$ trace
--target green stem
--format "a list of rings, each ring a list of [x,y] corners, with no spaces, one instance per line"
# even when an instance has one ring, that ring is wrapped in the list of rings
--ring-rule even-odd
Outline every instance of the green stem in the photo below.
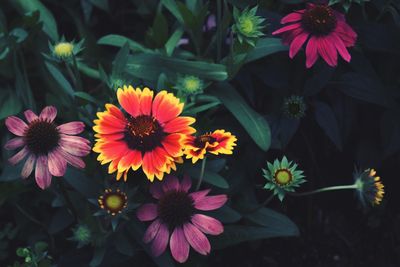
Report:
[[[79,69],[78,70],[77,62],[74,54],[72,57],[74,69],[75,74],[77,82],[77,86],[80,91],[83,91],[82,82]]]
[[[206,164],[206,161],[207,157],[204,157],[203,161],[202,159],[201,171],[200,169],[200,174],[198,182],[196,186],[196,191],[198,191],[201,185],[202,181],[204,177],[205,168]]]
[[[69,76],[73,83],[75,88],[77,88],[77,81],[75,76],[70,66],[69,67],[69,63],[65,62],[65,65]]]
[[[292,196],[306,196],[315,194],[323,192],[339,190],[343,190],[356,189],[359,187],[357,184],[353,184],[349,185],[345,185],[335,186],[326,187],[310,191],[306,192],[298,193],[290,193],[292,192],[286,193]]]
[[[78,219],[77,212],[70,199],[67,191],[61,179],[56,179],[56,180],[58,184],[65,201],[67,205],[67,207],[69,211],[73,216],[75,221],[78,222]]]
[[[271,194],[264,202],[254,208],[247,211],[244,211],[243,214],[250,214],[255,212],[264,207],[268,204],[274,199],[275,195],[273,194]]]

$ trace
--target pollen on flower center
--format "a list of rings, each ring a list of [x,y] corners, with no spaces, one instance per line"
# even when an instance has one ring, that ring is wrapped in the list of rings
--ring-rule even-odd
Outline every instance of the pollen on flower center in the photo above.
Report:
[[[292,180],[292,175],[290,171],[286,169],[281,169],[277,170],[274,176],[274,179],[277,184],[281,185],[285,185],[289,184]]]
[[[211,144],[215,142],[216,140],[217,139],[208,134],[206,134],[196,137],[195,141],[194,142],[197,148],[198,147],[204,147],[206,144],[207,143]]]
[[[161,126],[156,119],[150,116],[146,115],[140,115],[140,116],[128,118],[127,130],[127,134],[125,136],[127,140],[128,146],[133,149],[138,149],[144,152],[152,150],[156,147],[161,145],[161,143],[165,135],[163,131]]]
[[[336,17],[333,10],[329,7],[324,5],[317,5],[305,11],[302,17],[302,22],[304,29],[315,35],[327,35],[332,32],[335,28],[337,23]]]
[[[170,191],[165,194],[160,200],[158,204],[158,212],[160,219],[172,229],[178,226],[182,226],[185,223],[189,221],[194,212],[194,201],[186,192],[182,191]]]
[[[119,189],[115,190],[110,189],[106,189],[103,195],[102,195],[98,198],[98,202],[101,208],[105,210],[113,216],[120,212],[127,207],[128,198],[126,194],[120,190]]]
[[[54,123],[39,119],[37,119],[29,124],[24,137],[29,150],[36,155],[40,155],[45,154],[52,151],[53,149],[57,147],[60,139],[60,134],[56,127],[58,127]]]

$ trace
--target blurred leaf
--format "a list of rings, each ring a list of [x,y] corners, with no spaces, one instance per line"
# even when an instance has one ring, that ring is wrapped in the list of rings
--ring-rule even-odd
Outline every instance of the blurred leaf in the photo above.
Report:
[[[17,114],[21,111],[22,107],[20,100],[17,97],[14,91],[9,89],[0,89],[0,120],[2,120],[8,116]]]
[[[7,162],[5,162],[3,167],[2,172],[0,176],[0,181],[4,181],[5,182],[21,179],[21,172],[25,161],[23,160],[18,163],[18,164],[14,166],[10,164]]]
[[[150,27],[146,33],[146,42],[150,47],[155,48],[160,48],[164,46],[168,39],[168,23],[165,17],[161,12],[157,12],[152,27]]]
[[[132,243],[131,240],[125,231],[119,231],[119,233],[117,233],[117,236],[115,242],[116,250],[120,253],[131,257],[135,255],[140,249],[140,248],[137,243]]]
[[[299,235],[299,230],[295,223],[291,221],[288,217],[280,213],[268,208],[263,207],[252,213],[246,215],[246,218],[259,225],[274,229],[274,231],[281,233],[286,233],[294,235]]]
[[[217,219],[224,223],[234,223],[238,221],[242,218],[242,215],[238,212],[232,208],[226,205],[225,205],[220,208],[219,209],[207,212],[207,216],[208,215]]]
[[[215,102],[213,102],[201,105],[194,107],[189,108],[185,110],[184,109],[184,114],[186,114],[195,115],[201,112],[207,111],[208,110],[221,104],[220,100]]]
[[[16,38],[16,42],[19,43],[23,42],[26,38],[27,38],[28,34],[24,29],[20,28],[14,28],[9,34],[15,37]]]
[[[125,45],[125,43],[128,43],[131,50],[134,51],[140,51],[142,52],[151,51],[135,41],[132,40],[126,37],[119,35],[111,34],[101,37],[97,42],[97,44],[104,45],[108,45],[112,46],[121,47]]]
[[[91,3],[95,6],[105,11],[109,11],[109,5],[108,0],[90,0]]]
[[[236,91],[234,87],[227,83],[219,83],[216,87],[217,90],[213,90],[214,95],[218,97],[220,100],[226,107],[235,117],[241,124],[254,141],[262,150],[266,151],[269,149],[271,142],[271,133],[270,128],[267,122],[261,115],[254,111]]]
[[[127,72],[136,77],[141,78],[146,80],[157,81],[160,73],[164,73],[169,77],[173,77],[178,73],[191,75],[195,74],[202,79],[222,81],[227,78],[227,74],[225,66],[220,64],[209,63],[202,61],[192,61],[166,57],[162,55],[153,53],[151,54],[135,54],[129,57],[127,68]]]
[[[21,69],[19,64],[18,62],[18,58],[17,54],[14,54],[13,60],[15,76],[15,87],[17,95],[22,101],[25,107],[35,110],[36,109],[36,105],[32,92],[29,82],[27,79],[26,69]]]
[[[69,82],[64,76],[54,65],[49,62],[45,62],[46,67],[52,76],[61,87],[64,91],[67,94],[73,97],[75,92],[74,91],[74,90]]]
[[[85,92],[80,92],[80,91],[78,92],[74,92],[74,96],[78,97],[94,104],[98,106],[102,106],[103,104],[102,102]]]
[[[317,101],[316,103],[315,101],[315,117],[317,122],[324,131],[325,133],[329,138],[336,146],[339,150],[342,150],[342,140],[337,120],[335,115],[331,107],[326,104],[322,102]]]
[[[50,38],[54,41],[58,41],[59,37],[57,29],[57,25],[55,20],[51,12],[38,0],[9,0],[10,3],[22,14],[31,13],[37,11],[41,12],[40,13],[40,21],[43,22],[43,31],[47,33]]]
[[[52,218],[48,227],[48,230],[50,234],[54,234],[59,232],[63,230],[73,223],[74,222],[74,218],[66,208],[59,208],[54,214]]]
[[[307,79],[304,87],[304,91],[303,95],[307,96],[311,96],[316,94],[320,92],[329,82],[333,76],[334,72],[335,72],[335,68],[330,67],[326,64],[325,63],[317,62],[317,67],[312,69],[311,71],[313,71],[313,75],[308,79]]]
[[[89,264],[90,267],[95,267],[99,266],[102,262],[105,254],[106,252],[106,248],[103,246],[99,247],[95,247],[94,249],[94,253],[92,259]]]
[[[161,73],[158,79],[157,84],[157,91],[160,91],[165,89],[166,83],[168,80],[167,76],[163,73]]]

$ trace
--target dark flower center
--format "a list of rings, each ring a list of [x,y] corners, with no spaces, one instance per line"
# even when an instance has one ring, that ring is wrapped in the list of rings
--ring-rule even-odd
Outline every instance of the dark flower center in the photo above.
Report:
[[[186,223],[189,222],[194,212],[194,201],[186,192],[182,191],[177,191],[173,190],[168,192],[159,200],[158,207],[158,212],[159,216],[163,223],[167,224],[171,230],[178,226],[181,226]]]
[[[297,103],[290,103],[288,106],[289,113],[293,115],[295,115],[299,114],[299,113],[301,109],[299,104]]]
[[[194,143],[196,147],[201,147],[199,148],[205,147],[205,146],[207,142],[211,144],[215,142],[216,142],[216,138],[215,138],[208,134],[204,134],[204,135],[199,136],[195,139]]]
[[[157,146],[161,146],[161,143],[165,136],[161,126],[156,119],[151,116],[145,115],[141,115],[136,117],[128,117],[128,123],[126,129],[125,139],[126,139],[129,148],[139,150],[143,152],[150,151],[157,147]]]
[[[330,33],[335,29],[337,21],[333,10],[329,7],[325,5],[317,5],[305,11],[302,17],[302,24],[305,29],[309,32],[315,35],[320,36],[328,35]]]
[[[42,155],[46,154],[51,151],[58,146],[60,138],[60,134],[56,127],[57,127],[53,122],[49,122],[45,120],[38,119],[31,122],[25,132],[24,138],[29,150],[36,155]]]

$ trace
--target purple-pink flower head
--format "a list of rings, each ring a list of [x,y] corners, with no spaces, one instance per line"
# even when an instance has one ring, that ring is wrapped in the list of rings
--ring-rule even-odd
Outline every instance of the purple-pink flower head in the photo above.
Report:
[[[281,23],[287,25],[271,33],[274,35],[282,34],[283,43],[290,46],[289,53],[289,57],[293,58],[306,42],[306,67],[309,68],[313,66],[320,55],[329,66],[336,67],[338,59],[338,53],[345,61],[350,62],[351,56],[347,50],[347,47],[353,47],[358,36],[346,22],[343,14],[334,10],[326,4],[316,4],[308,3],[306,9],[293,12],[282,18]]]
[[[87,156],[90,152],[90,144],[88,140],[78,136],[73,136],[81,133],[84,129],[84,124],[78,121],[66,123],[58,126],[54,123],[57,113],[57,109],[52,106],[47,106],[42,111],[38,117],[32,110],[26,110],[24,113],[27,123],[15,116],[11,116],[6,119],[5,123],[8,130],[17,136],[6,143],[4,148],[11,150],[23,147],[19,152],[8,160],[13,166],[27,157],[21,173],[22,178],[28,178],[35,168],[35,178],[37,184],[42,190],[50,186],[52,176],[62,176],[66,173],[67,163],[78,168],[85,168],[85,163],[80,157]]]
[[[223,232],[223,226],[221,222],[209,216],[202,214],[202,211],[209,211],[217,209],[224,205],[227,200],[227,195],[222,195],[208,196],[210,189],[189,193],[192,181],[186,175],[180,183],[176,177],[170,175],[166,177],[162,183],[151,184],[150,191],[153,197],[158,200],[158,203],[150,203],[142,205],[137,212],[137,217],[142,221],[153,221],[146,231],[143,239],[145,243],[152,243],[151,248],[153,255],[157,257],[163,253],[169,244],[170,250],[173,257],[178,262],[183,263],[188,259],[190,246],[202,255],[206,255],[210,253],[211,247],[208,239],[205,234],[218,235]]]

